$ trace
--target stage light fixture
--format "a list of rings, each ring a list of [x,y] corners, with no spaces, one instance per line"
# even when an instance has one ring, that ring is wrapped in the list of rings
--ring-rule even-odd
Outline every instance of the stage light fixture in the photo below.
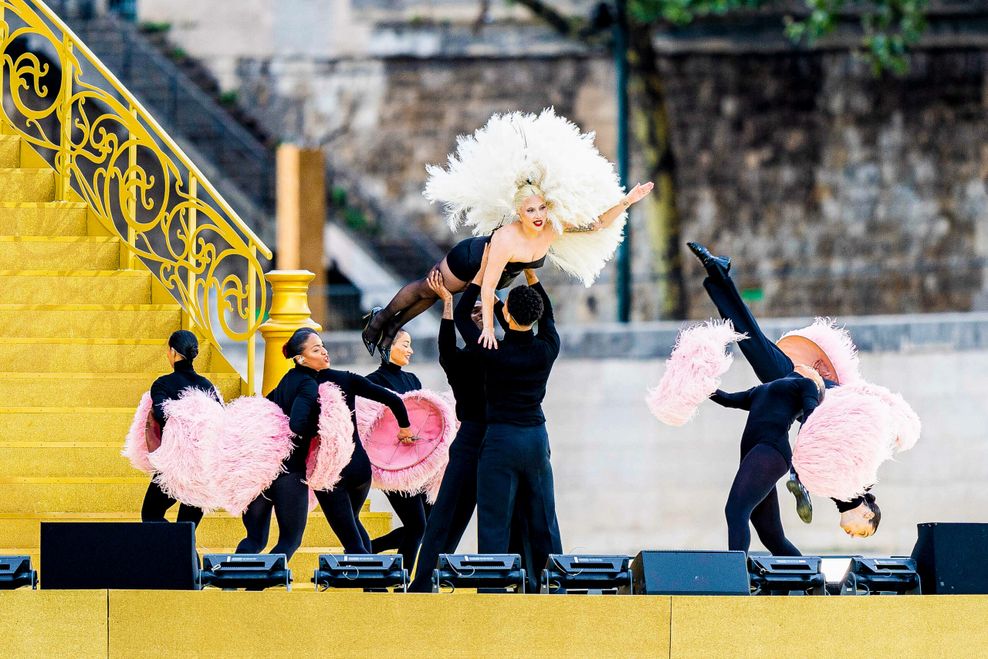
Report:
[[[433,575],[433,592],[439,592],[442,586],[454,588],[503,589],[512,588],[518,593],[525,593],[526,572],[521,566],[521,557],[516,554],[476,554],[470,555],[440,554]]]
[[[748,573],[753,595],[786,595],[795,594],[822,595],[826,594],[826,578],[821,569],[821,558],[808,556],[797,557],[753,555],[748,557]]]
[[[916,561],[909,557],[870,558],[855,557],[851,559],[849,571],[843,585],[842,594],[849,595],[908,594],[921,594],[921,581],[917,571]]]
[[[37,571],[32,568],[30,555],[15,555],[13,556],[0,556],[0,590],[11,590],[26,586],[36,589],[38,580]]]
[[[244,588],[250,590],[260,590],[271,587],[284,586],[290,591],[292,582],[291,570],[287,566],[286,554],[206,554],[203,558],[203,568],[200,572],[200,588],[207,586],[229,589]]]
[[[632,585],[632,575],[630,567],[631,558],[623,555],[584,555],[550,554],[541,576],[541,592],[545,594],[582,592],[593,593],[631,593]]]
[[[408,582],[408,571],[404,568],[401,554],[324,554],[319,556],[318,568],[314,572],[312,581],[318,590],[332,588],[361,588],[367,590],[381,590],[391,587],[399,587],[403,592],[407,592]]]

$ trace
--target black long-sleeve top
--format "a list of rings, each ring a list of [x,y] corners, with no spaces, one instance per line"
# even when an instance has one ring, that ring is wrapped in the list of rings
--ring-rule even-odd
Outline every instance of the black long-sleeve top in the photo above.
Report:
[[[159,377],[153,382],[150,389],[150,394],[153,405],[152,415],[163,429],[166,423],[163,406],[166,401],[177,399],[185,389],[194,388],[209,394],[220,401],[215,386],[206,378],[196,373],[192,362],[187,360],[175,361],[173,373]]]
[[[328,369],[318,372],[318,383],[331,382],[339,386],[343,393],[347,405],[352,414],[355,409],[355,398],[359,397],[375,401],[384,404],[393,412],[400,427],[406,428],[410,425],[406,409],[400,397],[395,393],[384,387],[375,384],[366,378],[348,371]],[[353,439],[357,447],[361,447],[355,423]]]
[[[774,447],[791,463],[792,453],[788,438],[789,429],[800,415],[806,420],[819,403],[819,395],[816,385],[813,381],[798,374],[793,373],[784,377],[752,388],[742,392],[730,393],[718,390],[711,396],[711,400],[725,407],[743,409],[749,411],[741,442],[741,453],[742,459],[757,443],[767,443]]]
[[[418,390],[422,388],[419,378],[412,373],[404,371],[400,366],[389,362],[380,366],[377,370],[364,377],[372,383],[386,388],[399,394],[403,394],[412,391]]]
[[[289,417],[289,426],[294,436],[294,448],[284,463],[285,469],[290,472],[304,472],[312,438],[317,434],[320,408],[318,397],[317,371],[298,364],[284,375],[279,383],[266,397],[280,407],[284,414]]]
[[[485,362],[486,423],[503,423],[524,426],[537,426],[546,422],[541,406],[552,366],[560,351],[560,339],[555,327],[551,303],[542,285],[538,283],[531,287],[543,298],[544,312],[538,323],[538,332],[507,330],[497,349],[475,348]],[[472,309],[481,289],[472,282],[465,290],[454,311],[455,324],[468,346],[476,346],[481,333],[470,317]]]
[[[442,318],[438,338],[439,360],[454,395],[457,419],[463,422],[486,423],[485,373],[486,367],[484,358],[479,354],[480,346],[468,344],[462,349],[457,347],[455,324],[452,319]],[[504,330],[508,330],[508,325],[502,314],[503,302],[497,301],[494,308],[496,318]]]

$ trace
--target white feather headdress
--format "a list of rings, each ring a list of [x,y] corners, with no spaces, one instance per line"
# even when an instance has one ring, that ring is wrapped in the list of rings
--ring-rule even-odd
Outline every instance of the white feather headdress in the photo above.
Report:
[[[463,224],[472,228],[473,235],[487,235],[503,224],[516,220],[513,198],[520,186],[530,181],[543,191],[549,207],[549,219],[555,231],[561,234],[549,249],[549,260],[590,286],[623,238],[625,213],[606,229],[583,233],[563,233],[564,229],[587,227],[593,224],[599,215],[620,202],[624,193],[612,164],[598,152],[594,145],[594,133],[581,133],[577,126],[549,108],[537,115],[518,112],[492,116],[485,126],[470,135],[458,137],[456,153],[449,155],[447,167],[427,166],[428,178],[424,194],[431,202],[442,203],[446,218],[453,231]]]

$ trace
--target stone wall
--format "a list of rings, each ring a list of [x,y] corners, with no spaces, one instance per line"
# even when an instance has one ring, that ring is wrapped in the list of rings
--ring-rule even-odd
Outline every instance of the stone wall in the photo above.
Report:
[[[878,78],[840,47],[803,53],[786,46],[732,42],[730,32],[716,44],[717,55],[664,36],[661,63],[672,124],[684,242],[693,238],[735,258],[735,275],[760,315],[926,312],[988,308],[983,263],[988,249],[988,149],[984,139],[988,109],[988,49],[960,45],[917,52],[907,76]],[[292,0],[313,23],[291,22],[265,2],[258,42],[190,39],[210,22],[183,0],[185,14],[173,29],[187,51],[214,59],[227,84],[239,90],[239,99],[283,140],[322,145],[333,167],[357,174],[358,195],[372,198],[387,216],[375,219],[386,228],[409,222],[446,245],[455,239],[421,196],[426,164],[443,162],[457,135],[474,130],[495,111],[536,111],[548,105],[598,134],[602,151],[614,156],[614,70],[607,54],[583,51],[552,37],[543,27],[495,23],[476,35],[467,27],[462,2],[436,5],[433,13],[419,14],[416,2],[370,3],[376,23],[357,12],[346,13],[344,0],[315,15],[306,0]],[[612,265],[590,291],[560,275],[548,275],[565,322],[590,322],[614,318]],[[634,318],[654,319],[658,310],[652,243],[640,213],[633,213]],[[697,262],[685,256],[692,317],[707,317]],[[349,23],[331,17],[347,14],[360,38],[342,48]],[[337,25],[322,40],[312,25]],[[160,20],[171,3],[151,2]]]

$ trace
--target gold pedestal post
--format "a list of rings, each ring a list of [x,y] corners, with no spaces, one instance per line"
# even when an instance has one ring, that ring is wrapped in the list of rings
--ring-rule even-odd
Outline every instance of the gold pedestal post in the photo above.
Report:
[[[310,303],[313,318],[320,323],[327,323],[326,268],[323,261],[324,257],[323,237],[326,218],[325,194],[325,168],[323,155],[320,150],[303,148],[293,145],[281,145],[277,151],[277,267],[286,270],[309,270],[314,273],[313,292]]]
[[[308,287],[315,277],[315,273],[305,270],[273,270],[264,275],[272,288],[272,295],[269,320],[260,326],[259,330],[265,342],[264,365],[262,388],[262,396],[271,391],[292,367],[292,361],[283,357],[282,348],[294,331],[302,327],[310,327],[320,332],[323,327],[311,318],[311,312],[308,302]]]

